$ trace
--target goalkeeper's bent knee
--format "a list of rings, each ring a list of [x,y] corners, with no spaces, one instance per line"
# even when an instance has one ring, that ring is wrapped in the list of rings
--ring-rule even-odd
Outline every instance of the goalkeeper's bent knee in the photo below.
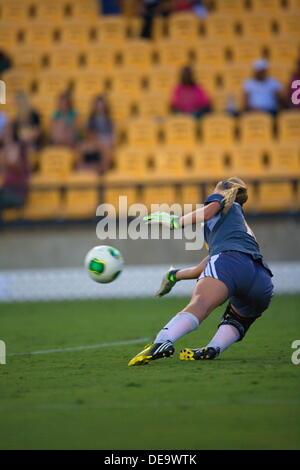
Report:
[[[250,327],[255,320],[261,316],[249,317],[243,317],[237,314],[232,308],[231,304],[229,303],[223,315],[221,323],[218,325],[218,329],[221,325],[232,325],[238,330],[240,337],[238,341],[241,341],[244,337]]]

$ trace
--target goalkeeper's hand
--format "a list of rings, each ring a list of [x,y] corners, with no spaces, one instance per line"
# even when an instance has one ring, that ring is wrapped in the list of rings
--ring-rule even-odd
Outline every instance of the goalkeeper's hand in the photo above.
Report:
[[[143,218],[143,221],[148,224],[151,223],[157,223],[161,225],[164,225],[168,227],[172,230],[181,228],[181,226],[179,222],[180,217],[175,215],[173,215],[163,212],[155,212]]]

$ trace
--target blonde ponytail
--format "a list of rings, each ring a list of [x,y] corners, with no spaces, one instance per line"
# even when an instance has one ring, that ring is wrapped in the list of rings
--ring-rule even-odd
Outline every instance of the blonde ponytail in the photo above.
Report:
[[[227,212],[235,201],[239,202],[240,204],[244,204],[248,198],[247,190],[247,186],[244,181],[236,177],[232,177],[224,181],[219,182],[216,188],[216,192],[224,196],[224,211]]]

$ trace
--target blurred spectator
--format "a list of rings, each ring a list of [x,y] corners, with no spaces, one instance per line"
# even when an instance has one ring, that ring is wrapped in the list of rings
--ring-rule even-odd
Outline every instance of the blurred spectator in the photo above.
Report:
[[[193,11],[198,17],[202,19],[206,18],[208,14],[207,1],[205,0],[194,0]]]
[[[289,82],[288,91],[287,96],[288,94],[287,101],[288,99],[287,106],[289,107],[296,108],[300,108],[300,91],[296,91],[300,89],[300,58],[296,63],[296,67],[293,73]],[[298,81],[299,83],[298,85],[295,85],[294,89],[292,86],[294,82]],[[294,94],[294,98],[293,100],[293,96]]]
[[[4,133],[6,126],[8,123],[8,118],[7,114],[3,111],[0,111],[0,149],[3,143]]]
[[[157,16],[168,16],[172,12],[173,8],[173,3],[169,0],[141,0],[141,14],[143,18],[143,23],[141,31],[141,37],[149,39],[152,38],[153,24],[154,18]]]
[[[29,156],[40,148],[42,135],[41,120],[39,113],[31,107],[27,95],[23,92],[18,92],[15,98],[16,112],[15,118],[13,121],[12,125],[15,141],[23,145],[28,157]]]
[[[121,14],[121,0],[98,0],[99,8],[101,14],[104,15],[112,15]]]
[[[244,84],[244,90],[245,110],[253,110],[267,112],[275,115],[278,111],[280,107],[284,102],[284,98],[283,87],[277,79],[268,76],[268,71],[269,65],[267,60],[263,59],[258,59],[253,64],[253,69],[254,73],[253,77],[246,80]]]
[[[173,111],[191,114],[195,117],[198,118],[204,114],[211,111],[211,103],[210,99],[203,88],[196,83],[191,67],[186,66],[181,70],[180,82],[174,89],[171,100],[171,106]]]
[[[201,18],[205,18],[207,15],[208,11],[206,7],[206,0],[176,0],[175,3],[174,10],[178,12],[186,11],[190,11],[194,12],[197,16]]]
[[[70,93],[65,92],[60,95],[58,99],[58,103],[57,110],[53,113],[51,126],[50,133],[50,142],[54,145],[59,145],[72,147],[75,145],[78,135],[78,113],[74,109]]]
[[[7,54],[1,48],[0,53],[0,79],[5,71],[6,71],[12,67],[12,63],[11,60]]]
[[[84,169],[94,169],[102,174],[109,168],[111,163],[114,144],[114,129],[108,105],[104,96],[99,96],[95,98],[87,124],[85,139],[79,147],[80,152],[82,156],[80,161],[79,168]]]
[[[4,132],[3,145],[0,151],[0,174],[1,178],[0,189],[0,214],[2,209],[23,207],[26,199],[29,173],[27,164],[26,151],[23,145],[16,142],[12,126],[7,125]]]

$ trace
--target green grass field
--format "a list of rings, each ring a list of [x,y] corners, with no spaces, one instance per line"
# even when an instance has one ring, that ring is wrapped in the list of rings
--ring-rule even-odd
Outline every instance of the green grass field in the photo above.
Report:
[[[143,367],[127,367],[128,360],[142,347],[143,343],[83,350],[58,352],[38,355],[10,355],[15,353],[125,341],[153,336],[166,321],[184,306],[185,299],[168,298],[160,299],[85,301],[48,303],[0,304],[0,338],[7,343],[7,365],[0,365],[0,449],[185,449],[300,449],[300,366],[291,364],[291,343],[300,337],[300,296],[274,297],[272,305],[263,318],[256,322],[243,342],[235,345],[220,358],[212,362],[179,361],[178,355]],[[223,309],[218,309],[199,329],[177,343],[177,354],[181,346],[203,346],[214,332]]]

